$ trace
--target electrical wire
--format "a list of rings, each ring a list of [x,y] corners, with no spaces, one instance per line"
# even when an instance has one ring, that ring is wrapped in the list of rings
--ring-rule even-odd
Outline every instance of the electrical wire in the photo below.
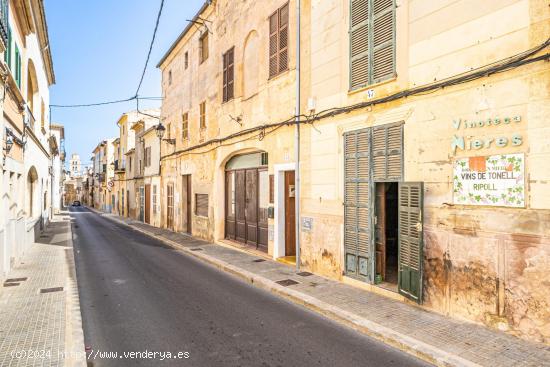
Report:
[[[179,150],[161,157],[161,160],[167,159],[199,149],[212,144],[219,144],[209,150],[197,152],[192,154],[202,154],[207,153],[221,146],[232,145],[242,141],[254,139],[271,133],[282,126],[297,124],[312,124],[316,121],[332,117],[368,107],[412,96],[419,96],[435,92],[446,87],[462,84],[484,77],[503,72],[507,70],[540,61],[550,60],[550,52],[530,59],[529,57],[534,55],[546,48],[550,45],[550,38],[543,43],[533,48],[499,61],[444,79],[440,81],[409,89],[384,97],[343,107],[330,108],[319,112],[311,116],[300,115],[291,117],[286,120],[277,123],[265,124],[239,131],[221,138],[215,138],[199,144]],[[261,133],[248,138],[227,144],[222,144],[223,142],[259,131],[264,131],[271,128],[276,128],[264,134]],[[300,119],[305,116],[305,120]]]
[[[135,95],[136,99],[139,94],[139,93],[146,71],[152,50],[156,36],[159,24],[162,11],[164,3],[164,0],[161,0],[160,6],[157,17],[154,30],[152,39],[149,48],[146,60],[140,80]]]

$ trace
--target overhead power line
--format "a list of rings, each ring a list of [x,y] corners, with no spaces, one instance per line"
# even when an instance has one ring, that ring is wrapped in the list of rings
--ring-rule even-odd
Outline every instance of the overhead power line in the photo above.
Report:
[[[164,0],[161,1],[154,28],[152,39],[150,43],[145,63],[140,79],[138,86],[135,93],[132,97],[124,99],[115,100],[81,104],[68,104],[64,105],[56,104],[51,104],[50,108],[54,107],[57,108],[69,108],[90,107],[121,103],[128,102],[134,100],[137,102],[141,99],[142,100],[162,100],[162,97],[139,97],[139,92],[142,85],[149,61],[159,25],[164,3]]]
[[[142,74],[135,95],[137,97],[143,81],[146,71],[154,43],[156,36],[157,31],[159,24],[162,11],[164,3],[164,0],[161,0],[161,2],[157,17],[155,26],[152,39],[149,48],[146,60]]]

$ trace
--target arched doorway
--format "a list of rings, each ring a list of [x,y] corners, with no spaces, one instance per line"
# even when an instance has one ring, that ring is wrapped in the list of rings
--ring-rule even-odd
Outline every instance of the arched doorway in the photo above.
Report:
[[[27,176],[27,209],[28,217],[31,218],[38,214],[39,210],[38,211],[36,207],[36,203],[38,199],[36,195],[38,176],[36,168],[33,165],[29,170]]]
[[[248,154],[236,155],[229,160],[225,167],[226,176],[225,183],[225,238],[251,246],[266,253],[268,249],[268,217],[269,195],[269,178],[267,168],[267,152],[256,152]]]

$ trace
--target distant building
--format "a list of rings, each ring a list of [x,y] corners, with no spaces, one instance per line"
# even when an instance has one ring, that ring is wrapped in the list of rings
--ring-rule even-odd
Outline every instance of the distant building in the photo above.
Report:
[[[82,175],[81,166],[81,161],[79,156],[80,155],[72,153],[70,161],[69,159],[69,172],[70,178],[76,178],[81,176]]]

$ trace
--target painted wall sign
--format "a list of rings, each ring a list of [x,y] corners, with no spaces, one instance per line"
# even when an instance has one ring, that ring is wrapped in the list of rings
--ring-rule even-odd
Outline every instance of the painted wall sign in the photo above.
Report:
[[[475,205],[506,206],[507,207],[525,207],[524,188],[524,153],[517,154],[509,154],[474,157],[460,159],[456,159],[454,163],[454,175],[453,179],[454,199],[454,204]]]
[[[453,128],[458,132],[451,138],[451,148],[454,155],[457,151],[472,150],[478,150],[485,148],[497,147],[501,148],[509,146],[520,146],[523,142],[522,134],[516,133],[506,136],[484,137],[477,137],[473,135],[481,129],[486,130],[496,126],[504,126],[508,125],[513,127],[522,121],[521,116],[499,118],[501,117],[490,118],[473,121],[458,119],[453,120]]]

